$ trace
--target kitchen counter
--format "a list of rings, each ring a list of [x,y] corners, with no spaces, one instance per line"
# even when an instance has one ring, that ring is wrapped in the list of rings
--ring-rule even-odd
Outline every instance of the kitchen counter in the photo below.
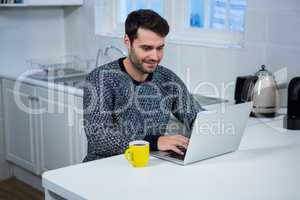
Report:
[[[74,95],[82,97],[83,95],[83,90],[81,89],[69,86],[56,84],[52,82],[50,82],[39,80],[34,79],[26,77],[27,78],[20,76],[23,74],[11,73],[2,73],[4,72],[0,73],[0,78],[3,78],[16,81],[17,80],[21,81],[28,84],[44,88],[47,88],[55,90],[64,92],[70,94],[74,94]]]
[[[249,199],[263,200],[267,199],[278,200],[284,199],[295,200],[300,199],[299,187],[300,183],[300,131],[290,131],[282,128],[282,120],[278,119],[263,123],[257,123],[247,127],[239,150],[233,153],[228,154],[199,162],[186,166],[180,166],[175,164],[151,157],[150,162],[148,167],[138,169],[134,168],[125,160],[124,155],[121,155],[46,172],[43,175],[43,185],[45,188],[46,200],[59,199],[57,195],[67,199],[79,200],[84,199],[141,199],[170,199],[174,200],[179,199],[234,199],[232,200]]]
[[[26,73],[18,73],[20,74],[14,73],[2,73],[4,72],[0,73],[0,78],[3,78],[16,81],[17,80],[22,81],[22,82],[40,87],[52,89],[64,92],[69,94],[73,94],[82,97],[83,95],[83,90],[78,88],[73,87],[66,85],[54,84],[56,83],[52,82],[35,79],[26,76],[31,75],[29,71],[26,75]],[[200,95],[201,96],[204,98],[206,97],[207,98],[207,96],[203,96],[198,94],[195,94],[195,98],[198,99]],[[207,102],[207,99],[202,99],[205,102]],[[215,100],[217,101],[221,100],[219,99],[220,100]]]

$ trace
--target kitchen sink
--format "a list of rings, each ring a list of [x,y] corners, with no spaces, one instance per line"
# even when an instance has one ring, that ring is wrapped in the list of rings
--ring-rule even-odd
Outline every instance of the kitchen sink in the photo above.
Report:
[[[87,74],[85,73],[87,72],[78,69],[70,68],[56,68],[50,69],[52,68],[48,68],[46,69],[42,69],[29,76],[30,78],[42,80],[53,80],[65,78],[76,77]]]
[[[56,84],[69,86],[74,87],[81,89],[84,87],[85,79],[87,74],[82,75],[69,77],[63,77],[54,79],[53,82]]]
[[[58,68],[54,69],[42,69],[28,76],[30,78],[43,81],[51,82],[56,84],[69,86],[78,88],[82,89],[83,88],[87,72],[81,70],[70,68]]]

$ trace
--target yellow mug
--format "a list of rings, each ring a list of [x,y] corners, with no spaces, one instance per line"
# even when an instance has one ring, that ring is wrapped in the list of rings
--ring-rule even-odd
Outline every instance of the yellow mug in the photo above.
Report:
[[[141,140],[136,140],[138,141],[133,141],[129,143],[129,147],[128,148],[125,152],[125,158],[135,167],[144,167],[148,165],[149,157],[149,142]]]

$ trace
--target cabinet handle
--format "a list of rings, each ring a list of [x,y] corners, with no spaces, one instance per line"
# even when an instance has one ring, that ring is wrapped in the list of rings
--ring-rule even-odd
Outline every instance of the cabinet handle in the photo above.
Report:
[[[37,97],[33,97],[33,101],[34,101],[38,102],[39,100],[39,98]]]
[[[28,100],[33,101],[33,98],[35,97],[31,96],[28,96]]]
[[[38,103],[39,99],[40,98],[32,96],[28,96],[28,99],[31,101],[37,101]]]

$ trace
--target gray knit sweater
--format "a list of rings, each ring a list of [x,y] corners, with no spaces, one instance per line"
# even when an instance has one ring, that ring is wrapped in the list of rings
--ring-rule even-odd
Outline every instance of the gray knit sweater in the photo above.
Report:
[[[156,70],[151,74],[147,78],[144,82],[138,82],[132,79],[126,71],[123,64],[124,57],[120,59],[96,68],[87,76],[86,83],[84,90],[83,106],[84,110],[84,127],[88,142],[88,153],[84,161],[88,161],[120,154],[124,153],[130,141],[137,140],[145,140],[150,141],[150,150],[157,150],[157,141],[158,137],[165,134],[166,129],[171,113],[180,121],[184,123],[190,129],[197,114],[201,109],[200,105],[196,102],[183,83],[177,75],[168,69],[162,66],[158,66]]]

